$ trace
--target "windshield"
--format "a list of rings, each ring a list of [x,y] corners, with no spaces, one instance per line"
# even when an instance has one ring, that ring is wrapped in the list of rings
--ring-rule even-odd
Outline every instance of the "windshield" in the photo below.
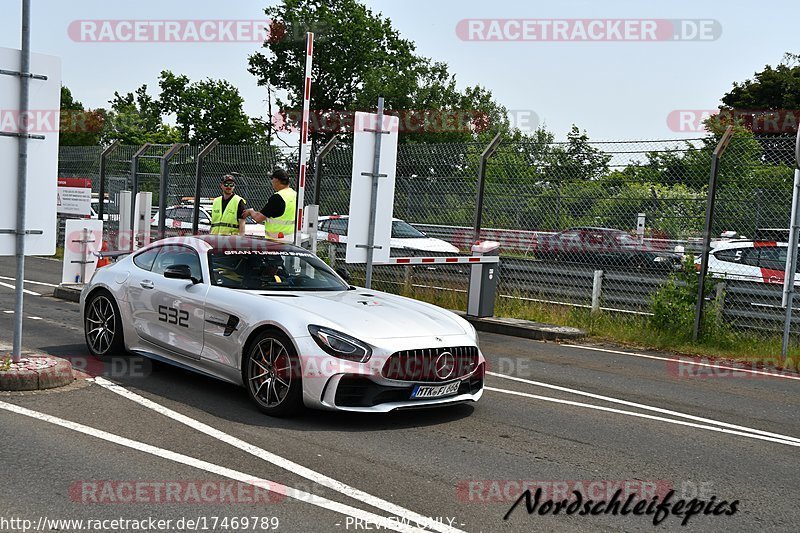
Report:
[[[306,252],[287,250],[215,250],[208,253],[212,284],[222,287],[251,290],[332,291],[343,291],[349,288],[329,267],[313,254]]]
[[[422,233],[406,222],[399,220],[392,221],[392,229],[391,238],[426,238],[426,235]]]

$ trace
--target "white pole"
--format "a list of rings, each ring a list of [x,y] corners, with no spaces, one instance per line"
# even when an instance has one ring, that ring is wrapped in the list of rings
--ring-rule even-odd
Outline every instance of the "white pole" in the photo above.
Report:
[[[308,31],[306,42],[306,56],[302,120],[301,129],[299,173],[297,195],[297,201],[295,217],[295,223],[294,244],[298,246],[302,243],[303,210],[304,202],[305,182],[308,157],[308,131],[310,108],[311,78],[312,71],[313,49],[313,42],[314,34]]]

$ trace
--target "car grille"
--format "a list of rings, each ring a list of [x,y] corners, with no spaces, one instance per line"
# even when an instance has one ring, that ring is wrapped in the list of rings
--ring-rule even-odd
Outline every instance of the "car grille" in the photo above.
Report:
[[[474,372],[478,365],[478,348],[474,346],[448,347],[401,351],[393,354],[388,358],[382,369],[382,375],[389,379],[404,381],[425,382],[442,382],[464,377]],[[441,368],[443,363],[451,363],[452,367]],[[440,367],[437,373],[437,360]],[[440,359],[444,353],[446,359]],[[449,358],[447,352],[454,357]]]

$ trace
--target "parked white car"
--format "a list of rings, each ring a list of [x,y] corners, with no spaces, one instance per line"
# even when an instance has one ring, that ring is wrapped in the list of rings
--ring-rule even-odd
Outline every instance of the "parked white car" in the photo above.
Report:
[[[771,241],[743,241],[721,241],[710,251],[708,269],[709,274],[718,278],[765,283],[783,284],[785,277],[785,265],[787,257],[788,244]],[[795,285],[800,284],[800,277],[795,273]],[[700,257],[695,259],[696,267],[700,268]]]
[[[459,248],[443,240],[429,237],[403,220],[393,218],[390,245],[392,249],[403,249],[414,251],[453,254],[459,253]],[[318,241],[326,241],[342,243],[347,242],[349,216],[345,215],[319,216],[317,236]]]
[[[166,211],[165,228],[177,229],[191,232],[192,228],[194,205],[181,204],[168,207]],[[198,229],[198,233],[204,234],[210,233],[211,217],[211,205],[205,205],[201,203],[199,212]],[[261,237],[265,237],[264,225],[257,223],[249,217],[245,229],[246,235],[250,236]],[[159,222],[160,214],[157,210],[151,219],[151,227],[157,227]]]

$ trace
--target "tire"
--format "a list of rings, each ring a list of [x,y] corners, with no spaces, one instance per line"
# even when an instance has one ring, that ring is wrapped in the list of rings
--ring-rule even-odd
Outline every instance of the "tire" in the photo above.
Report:
[[[90,353],[99,358],[124,353],[125,349],[121,317],[119,309],[112,295],[104,289],[93,293],[86,302],[83,320],[86,343]]]
[[[281,417],[296,414],[302,407],[302,383],[299,359],[291,342],[283,333],[276,331],[265,331],[257,336],[250,345],[243,360],[242,371],[243,382],[250,398],[262,412],[275,417]]]

